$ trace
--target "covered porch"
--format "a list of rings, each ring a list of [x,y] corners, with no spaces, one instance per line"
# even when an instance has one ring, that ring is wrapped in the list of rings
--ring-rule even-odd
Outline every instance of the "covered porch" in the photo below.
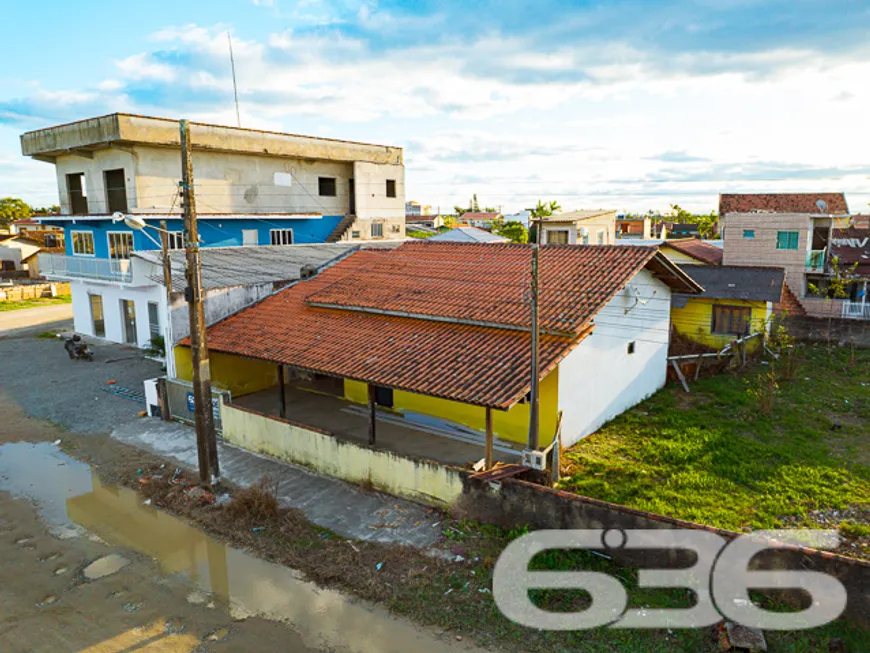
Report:
[[[372,445],[380,449],[415,458],[429,460],[449,465],[462,466],[487,458],[487,438],[485,433],[448,421],[421,414],[399,412],[377,405],[377,399],[373,396],[369,406],[363,406],[336,396],[341,386],[340,379],[326,380],[320,379],[316,382],[290,380],[285,377],[282,392],[280,384],[233,399],[233,404],[268,415],[326,431],[336,438],[360,445]],[[518,462],[522,452],[522,445],[492,437],[490,465],[495,462]]]

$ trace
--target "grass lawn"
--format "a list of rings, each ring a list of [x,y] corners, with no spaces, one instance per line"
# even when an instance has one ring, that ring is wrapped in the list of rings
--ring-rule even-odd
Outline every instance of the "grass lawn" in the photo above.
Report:
[[[12,311],[16,310],[61,304],[71,303],[71,295],[58,295],[57,297],[51,298],[32,299],[19,301],[10,301],[0,302],[0,312]]]
[[[567,472],[560,485],[562,489],[635,508],[729,529],[816,526],[825,524],[809,511],[827,511],[829,527],[848,521],[840,511],[847,509],[858,515],[858,525],[870,515],[870,350],[855,350],[853,362],[848,349],[829,350],[822,345],[806,347],[794,380],[781,382],[770,414],[762,414],[753,390],[766,366],[759,365],[740,375],[724,374],[695,382],[687,396],[679,385],[668,387],[571,448],[566,455]]]

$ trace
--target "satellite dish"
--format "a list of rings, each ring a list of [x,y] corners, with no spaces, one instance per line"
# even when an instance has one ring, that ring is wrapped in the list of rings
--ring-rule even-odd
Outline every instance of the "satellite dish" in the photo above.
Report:
[[[828,207],[827,203],[824,200],[820,199],[816,201],[816,205],[819,211],[819,212],[823,213],[827,211]]]

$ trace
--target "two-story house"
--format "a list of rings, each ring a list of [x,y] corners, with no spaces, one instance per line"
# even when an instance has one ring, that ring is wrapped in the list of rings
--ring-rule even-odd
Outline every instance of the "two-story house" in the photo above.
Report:
[[[831,298],[825,290],[832,273],[832,235],[835,230],[850,227],[851,221],[844,193],[790,193],[786,194],[721,194],[719,204],[720,225],[724,243],[724,266],[749,266],[780,267],[785,270],[787,293],[794,296],[807,315],[820,317],[841,316],[845,310],[844,303],[855,298]]]
[[[50,278],[70,281],[76,332],[140,346],[147,346],[153,334],[161,332],[160,315],[168,315],[164,288],[150,279],[133,276],[130,260],[134,251],[158,249],[160,233],[151,227],[165,225],[171,250],[185,247],[179,182],[181,173],[179,121],[123,114],[113,114],[24,133],[21,137],[22,154],[55,165],[61,211],[40,221],[64,229],[66,255],[44,256],[39,269]],[[404,173],[402,148],[213,125],[190,123],[190,134],[200,241],[203,247],[247,246],[404,239]],[[138,232],[112,217],[118,213],[134,215],[148,225]]]
[[[541,232],[539,244],[587,244],[610,245],[616,243],[616,221],[617,212],[613,210],[580,210],[553,214],[535,221]]]

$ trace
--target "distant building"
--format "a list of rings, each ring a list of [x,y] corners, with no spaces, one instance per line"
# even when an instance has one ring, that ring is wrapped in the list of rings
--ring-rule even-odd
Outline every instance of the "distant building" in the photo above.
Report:
[[[538,222],[541,235],[539,240],[540,244],[614,244],[616,240],[616,210],[579,210],[570,212],[559,213],[543,218]]]
[[[640,216],[623,216],[621,217],[617,216],[615,229],[616,229],[616,239],[652,239],[652,223],[650,217]]]
[[[405,204],[405,216],[417,216],[430,215],[432,212],[432,205],[422,205],[418,202],[414,201],[407,201]]]
[[[493,225],[503,219],[503,217],[500,213],[486,212],[466,212],[461,216],[461,220],[468,225],[481,229],[492,229]]]
[[[439,215],[430,215],[406,215],[406,231],[421,227],[427,227],[433,229],[438,229],[444,226],[445,222],[444,217]]]
[[[524,227],[529,228],[531,211],[527,209],[513,214],[504,214],[504,222],[520,222]]]
[[[431,237],[427,240],[438,242],[466,242],[489,243],[505,243],[510,242],[508,239],[478,228],[466,226],[461,226]]]

